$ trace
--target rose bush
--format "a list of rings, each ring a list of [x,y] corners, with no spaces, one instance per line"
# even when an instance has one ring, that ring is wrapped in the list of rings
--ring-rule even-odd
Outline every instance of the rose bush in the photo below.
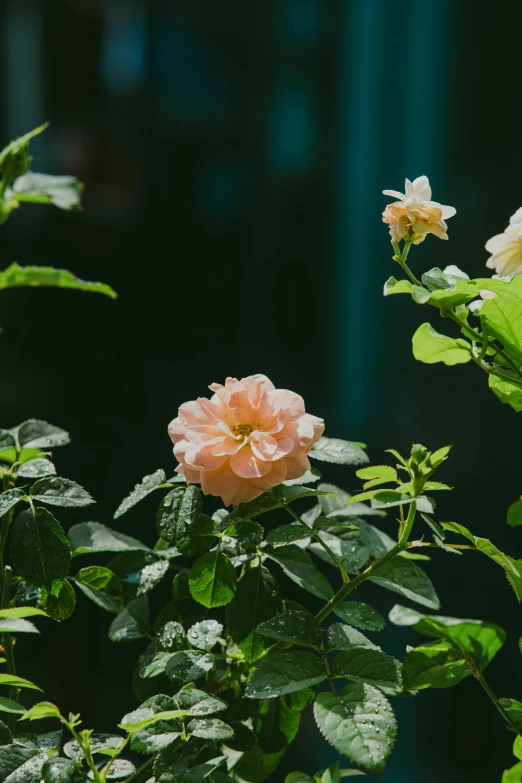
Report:
[[[135,783],[259,783],[275,772],[298,733],[303,712],[312,709],[318,732],[344,760],[316,773],[293,772],[285,783],[340,783],[343,778],[383,773],[398,735],[393,701],[430,688],[447,689],[472,676],[514,736],[514,756],[522,759],[522,701],[495,695],[483,672],[506,642],[506,632],[492,621],[439,615],[440,601],[428,573],[428,552],[458,566],[458,557],[474,552],[494,562],[506,574],[506,590],[522,599],[522,562],[459,523],[439,519],[435,495],[451,488],[440,480],[451,447],[431,450],[415,443],[407,456],[392,449],[382,464],[370,464],[364,445],[323,435],[324,420],[307,413],[301,396],[277,388],[262,374],[211,385],[212,397],[184,403],[168,429],[179,465],[155,470],[138,483],[113,514],[116,521],[140,505],[141,520],[151,515],[139,540],[101,522],[82,521],[65,531],[59,519],[63,508],[91,506],[93,499],[77,482],[57,476],[53,451],[70,440],[66,431],[35,418],[0,431],[0,628],[3,653],[0,666],[0,783],[104,783],[111,779]],[[494,394],[517,410],[522,408],[521,278],[472,280],[456,266],[430,270],[418,279],[406,262],[410,248],[431,234],[447,240],[445,221],[456,212],[433,201],[426,176],[406,183],[406,194],[385,191],[400,200],[386,208],[383,219],[390,227],[394,257],[408,278],[388,280],[384,294],[409,293],[416,303],[434,306],[461,329],[462,339],[439,334],[427,322],[413,335],[413,354],[422,361],[455,364],[473,360],[487,373]],[[38,685],[16,671],[16,645],[45,617],[63,622],[75,611],[77,595],[85,596],[106,613],[109,638],[116,643],[136,642],[137,654],[132,683],[136,704],[110,735],[82,727],[81,717],[37,696]],[[74,206],[72,182],[51,182],[28,173],[27,136],[1,152],[1,214],[5,217],[23,200]],[[429,639],[405,648],[400,660],[384,650],[378,637],[387,620],[363,599],[367,581],[390,593],[389,623]],[[106,285],[79,281],[61,270],[15,268],[1,273],[0,286],[54,282],[112,294]],[[518,218],[490,244],[490,268],[517,273]],[[316,465],[327,470],[332,463],[351,491],[325,481]],[[516,763],[502,776],[503,783],[522,782],[522,763]],[[522,525],[522,499],[507,511],[510,526]],[[411,699],[403,706],[419,716],[423,701]],[[479,322],[478,330],[467,321],[471,311]],[[67,698],[72,710],[75,698],[72,683]],[[353,471],[363,484],[355,494]],[[44,720],[43,731],[26,730]]]

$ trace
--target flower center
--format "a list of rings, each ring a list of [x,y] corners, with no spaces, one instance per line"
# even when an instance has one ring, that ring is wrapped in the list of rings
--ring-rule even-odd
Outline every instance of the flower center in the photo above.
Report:
[[[230,428],[236,438],[247,438],[251,433],[253,431],[251,426],[248,424],[238,424],[230,427]]]

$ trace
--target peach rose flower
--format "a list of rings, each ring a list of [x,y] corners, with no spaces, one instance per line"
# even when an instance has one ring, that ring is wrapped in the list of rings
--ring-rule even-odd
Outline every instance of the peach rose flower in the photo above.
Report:
[[[297,479],[311,467],[307,454],[324,430],[324,420],[306,413],[303,399],[299,395],[284,389],[277,389],[265,375],[254,375],[241,379],[227,378],[224,386],[215,383],[208,386],[214,394],[210,399],[202,398],[182,404],[175,419],[169,424],[168,431],[174,445],[174,453],[180,464],[176,470],[183,475],[189,483],[200,483],[204,493],[221,497],[226,505],[248,502],[287,479]]]

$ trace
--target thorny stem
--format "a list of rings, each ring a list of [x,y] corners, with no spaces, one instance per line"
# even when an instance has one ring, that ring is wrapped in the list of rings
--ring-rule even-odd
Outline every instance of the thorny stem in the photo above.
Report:
[[[304,527],[312,538],[319,543],[333,561],[340,571],[341,577],[343,584],[350,582],[350,580],[343,562],[336,556],[332,550],[320,536],[319,534],[312,529],[304,521],[291,507],[287,505],[285,507],[289,514]]]

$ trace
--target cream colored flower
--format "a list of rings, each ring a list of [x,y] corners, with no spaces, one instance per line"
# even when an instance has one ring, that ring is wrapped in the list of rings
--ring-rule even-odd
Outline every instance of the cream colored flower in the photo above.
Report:
[[[448,239],[446,220],[456,214],[455,208],[440,204],[431,200],[432,191],[427,176],[422,176],[412,181],[405,179],[405,194],[392,190],[384,190],[383,194],[398,198],[399,200],[387,206],[383,214],[383,221],[390,226],[390,234],[393,240],[399,241],[405,238],[415,238],[413,243],[418,244],[423,241],[429,232],[442,239]]]
[[[491,291],[486,289],[479,290],[479,293],[481,298],[470,302],[468,306],[470,311],[475,312],[480,312],[485,300],[496,298],[497,294]]]
[[[489,239],[485,246],[486,250],[492,255],[485,264],[490,269],[494,269],[498,276],[502,278],[522,274],[522,208],[519,208],[510,219],[509,225],[502,234],[496,235]]]

